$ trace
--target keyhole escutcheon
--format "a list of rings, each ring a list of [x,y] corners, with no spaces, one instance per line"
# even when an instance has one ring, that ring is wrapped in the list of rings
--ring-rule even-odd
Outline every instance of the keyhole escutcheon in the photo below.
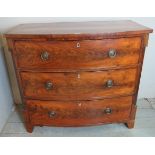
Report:
[[[80,48],[80,43],[78,41],[77,46],[77,48]]]

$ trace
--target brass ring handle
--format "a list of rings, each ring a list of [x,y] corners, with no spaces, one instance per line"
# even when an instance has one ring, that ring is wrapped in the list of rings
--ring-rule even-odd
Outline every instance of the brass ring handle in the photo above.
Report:
[[[45,87],[47,90],[51,90],[53,87],[53,83],[49,81],[45,83]]]
[[[47,51],[43,51],[45,52],[42,52],[40,56],[42,60],[48,60],[49,58],[49,53]]]
[[[109,88],[113,87],[113,80],[108,80],[106,84],[108,88]]]
[[[111,114],[112,113],[112,109],[110,108],[106,108],[105,110],[104,108],[104,113],[107,114]]]
[[[111,58],[115,58],[117,53],[116,54],[116,50],[112,49],[110,49],[109,53],[108,51],[108,56]]]
[[[48,111],[48,115],[51,119],[52,118],[56,116],[56,112],[54,111],[50,111],[49,113]]]

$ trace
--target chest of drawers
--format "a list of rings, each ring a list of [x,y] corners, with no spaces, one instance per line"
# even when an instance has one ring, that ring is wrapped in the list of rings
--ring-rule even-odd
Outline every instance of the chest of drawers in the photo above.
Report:
[[[23,114],[25,121],[25,125],[28,132],[32,132],[34,126],[79,126],[96,125],[110,123],[125,123],[128,128],[133,128],[134,124],[136,109],[136,102],[139,84],[145,49],[148,40],[148,36],[153,30],[131,21],[108,21],[106,22],[78,22],[72,23],[26,24],[20,25],[12,29],[5,35],[7,39],[8,45],[12,55],[23,103]]]

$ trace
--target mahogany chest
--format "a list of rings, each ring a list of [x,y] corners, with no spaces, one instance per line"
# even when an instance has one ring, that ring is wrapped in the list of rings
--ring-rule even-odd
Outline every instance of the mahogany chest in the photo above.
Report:
[[[34,126],[80,126],[97,125],[109,123],[125,123],[128,128],[133,128],[134,124],[136,109],[136,102],[143,61],[145,49],[148,41],[148,36],[153,30],[131,21],[108,21],[106,22],[88,22],[35,24],[22,24],[12,29],[5,34],[13,59],[20,90],[23,102],[23,110],[22,110],[25,121],[25,125],[28,132],[32,132]]]

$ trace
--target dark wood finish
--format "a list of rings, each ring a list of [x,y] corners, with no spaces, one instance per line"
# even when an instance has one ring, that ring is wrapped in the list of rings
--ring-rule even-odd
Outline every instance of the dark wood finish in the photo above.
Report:
[[[23,93],[25,97],[28,97],[33,99],[54,100],[87,100],[103,98],[108,97],[112,97],[121,95],[125,95],[134,94],[135,88],[136,77],[137,69],[135,68],[129,68],[131,69],[119,70],[112,70],[97,72],[92,72],[70,73],[42,73],[38,72],[34,73],[26,72],[21,72],[20,74],[22,82]],[[45,88],[45,86],[46,82],[50,82],[54,85],[53,86],[50,91]],[[109,88],[107,84],[108,79],[113,81],[113,86]]]
[[[41,126],[45,125],[52,126],[75,126],[96,125],[116,122],[125,123],[128,128],[133,128],[136,114],[136,104],[139,85],[145,49],[148,43],[148,36],[153,30],[131,21],[109,21],[107,22],[94,22],[72,23],[33,24],[28,24],[20,25],[9,31],[6,35],[10,51],[11,51],[22,98],[24,107],[23,109],[23,113],[25,120],[25,125],[28,132],[32,132],[35,125]],[[116,57],[112,58],[108,57],[108,52],[112,49],[117,51]],[[42,60],[40,57],[43,52],[48,52],[48,59],[46,54],[44,58],[48,60]],[[113,80],[114,84],[111,87],[107,87],[107,81],[109,80]],[[77,48],[77,43],[80,43],[80,47]],[[109,86],[113,83],[109,82]]]
[[[121,121],[124,122],[129,119],[131,108],[132,100],[132,96],[128,96],[130,97],[124,97],[112,99],[99,100],[95,101],[72,101],[67,102],[55,101],[45,101],[27,100],[26,103],[26,107],[29,113],[31,125],[44,125],[65,126],[83,126],[96,124],[100,124],[110,122],[117,122]],[[107,113],[104,111],[108,108],[109,108],[111,109],[111,113]],[[50,117],[49,114],[51,112],[55,113],[54,115]]]
[[[49,68],[58,70],[63,69],[81,69],[98,68],[117,67],[121,66],[137,64],[138,62],[141,43],[141,37],[136,37],[134,38],[126,38],[114,39],[96,40],[74,41],[57,41],[43,42],[39,42],[19,41],[15,42],[15,46],[16,50],[14,55],[16,56],[17,66],[18,68],[27,69],[25,68],[34,69],[49,69]],[[108,53],[109,53],[110,49],[116,49],[116,56],[113,58],[109,57]],[[41,55],[44,52],[48,52],[49,55],[47,60],[42,60]],[[80,47],[77,47],[78,43]]]

